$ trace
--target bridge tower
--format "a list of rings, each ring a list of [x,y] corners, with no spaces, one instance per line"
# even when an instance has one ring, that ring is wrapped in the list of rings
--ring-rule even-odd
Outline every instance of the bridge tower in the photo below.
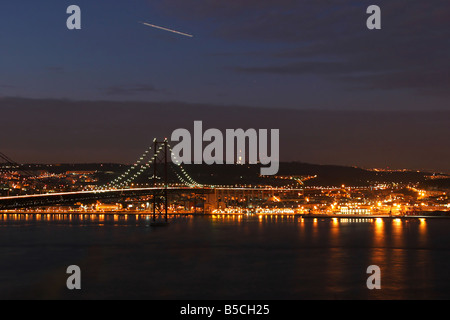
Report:
[[[157,214],[159,217],[164,216],[165,223],[167,222],[168,208],[168,142],[167,138],[163,141],[159,141],[156,139],[154,139],[154,145],[153,168],[154,166],[153,179],[154,183],[153,184],[154,189],[153,194],[153,223],[156,219]]]

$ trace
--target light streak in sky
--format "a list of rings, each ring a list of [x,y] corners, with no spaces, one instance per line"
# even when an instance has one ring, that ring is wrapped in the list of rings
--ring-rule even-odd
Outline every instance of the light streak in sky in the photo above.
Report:
[[[192,37],[194,36],[189,34],[180,32],[175,30],[169,29],[164,27],[158,26],[143,22],[138,22],[140,23],[147,26],[159,29],[170,32],[185,36],[193,38]]]

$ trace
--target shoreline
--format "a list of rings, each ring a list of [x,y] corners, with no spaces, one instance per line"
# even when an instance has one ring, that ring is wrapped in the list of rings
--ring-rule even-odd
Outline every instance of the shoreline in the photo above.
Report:
[[[186,216],[199,217],[234,217],[238,216],[255,217],[285,217],[283,216],[305,219],[450,219],[450,215],[428,215],[424,214],[414,215],[396,215],[392,216],[386,215],[353,215],[331,214],[256,214],[234,213],[167,213],[168,217]],[[0,212],[0,217],[5,215],[42,216],[64,215],[81,216],[102,216],[153,216],[153,212],[116,212],[112,211],[110,212]],[[156,217],[163,217],[165,214],[156,214]]]

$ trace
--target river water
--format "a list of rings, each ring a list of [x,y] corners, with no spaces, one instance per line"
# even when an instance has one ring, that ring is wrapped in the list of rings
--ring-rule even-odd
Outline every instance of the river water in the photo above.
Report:
[[[168,227],[152,227],[147,216],[123,215],[86,215],[82,217],[67,215],[0,215],[0,299],[235,299],[450,299],[450,220],[442,219],[410,220],[352,219],[312,219],[289,216],[224,216],[204,217],[182,216],[173,218]],[[66,288],[66,268],[74,264],[81,268],[81,290],[71,291]],[[381,290],[367,289],[367,267],[375,264],[381,269]]]

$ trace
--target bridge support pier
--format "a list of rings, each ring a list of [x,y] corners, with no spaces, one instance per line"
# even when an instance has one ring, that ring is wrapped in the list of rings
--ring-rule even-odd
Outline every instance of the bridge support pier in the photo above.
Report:
[[[155,138],[154,143],[154,159],[153,163],[154,167],[153,181],[154,179],[153,206],[153,221],[156,222],[156,215],[160,216],[164,215],[165,223],[168,219],[168,141],[166,138],[163,142],[157,141]],[[157,183],[158,174],[158,170],[161,166],[163,167],[160,174],[163,176],[163,189],[159,189]]]

